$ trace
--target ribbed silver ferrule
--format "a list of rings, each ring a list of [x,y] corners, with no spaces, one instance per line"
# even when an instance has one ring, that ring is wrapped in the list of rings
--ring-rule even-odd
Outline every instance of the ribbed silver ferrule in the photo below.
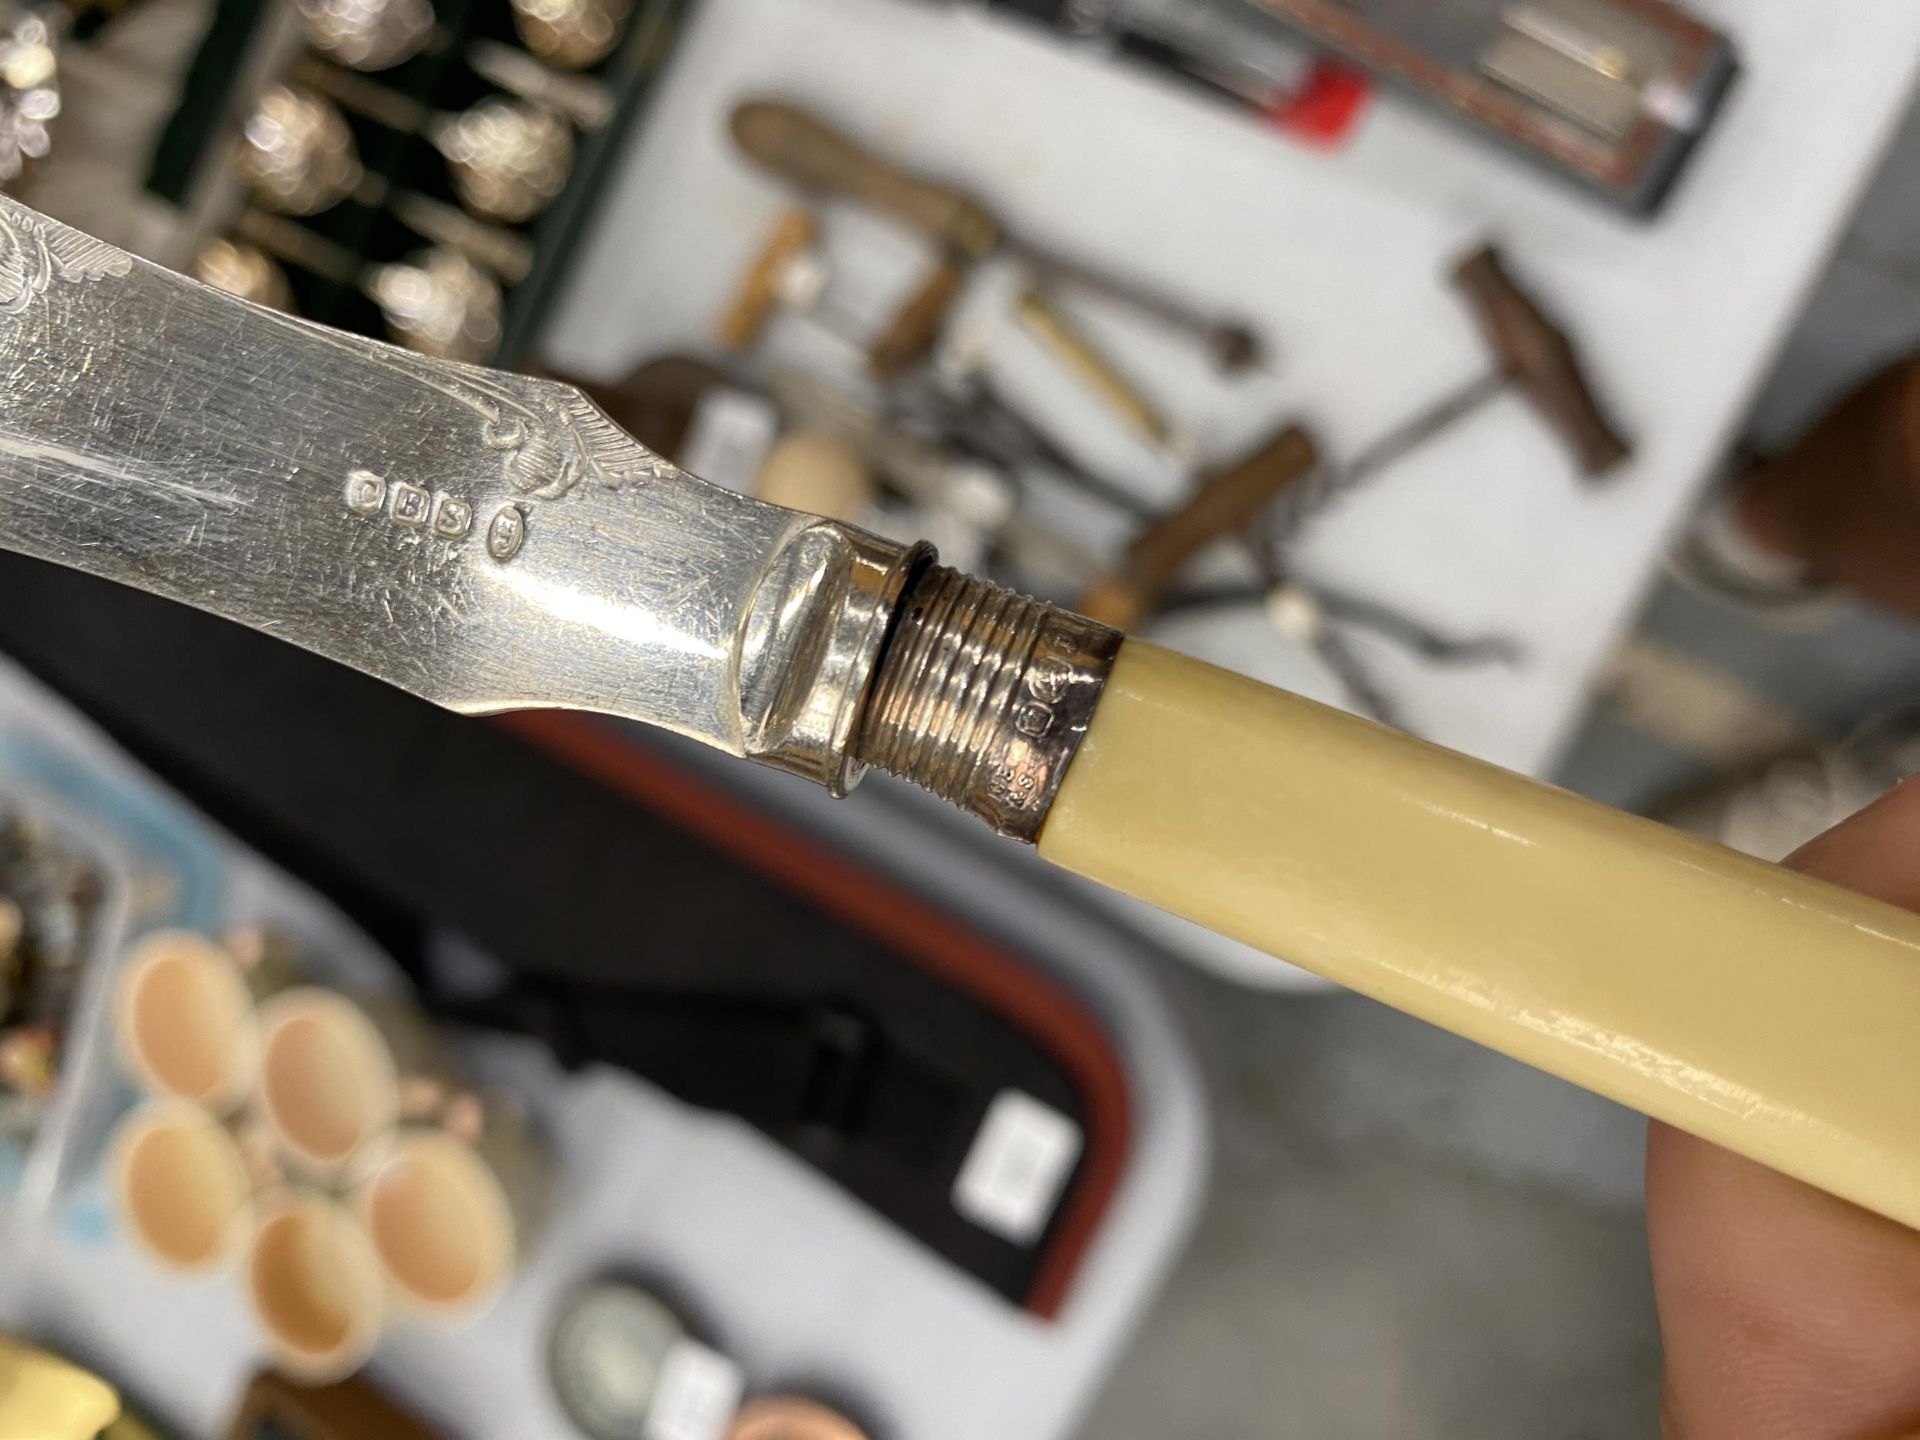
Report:
[[[926,569],[905,595],[855,739],[856,758],[925,788],[985,820],[1002,834],[1030,843],[1036,841],[1058,787],[1087,730],[1121,639],[1119,633],[1084,618],[944,567]]]

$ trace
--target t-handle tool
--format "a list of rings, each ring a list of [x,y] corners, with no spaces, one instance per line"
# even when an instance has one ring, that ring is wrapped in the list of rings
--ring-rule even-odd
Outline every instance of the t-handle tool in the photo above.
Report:
[[[1332,478],[1329,495],[1354,489],[1380,475],[1511,388],[1526,398],[1571,450],[1584,475],[1593,480],[1607,475],[1631,456],[1632,448],[1603,407],[1574,343],[1512,275],[1498,249],[1486,245],[1457,265],[1452,280],[1476,316],[1499,365],[1373,444]]]
[[[1201,313],[1188,304],[1084,264],[1048,253],[1010,237],[997,217],[982,202],[964,190],[920,176],[869,152],[798,105],[763,100],[744,103],[732,113],[732,135],[742,152],[772,174],[803,189],[859,202],[907,224],[954,256],[972,263],[1003,247],[1017,254],[1042,281],[1096,292],[1198,342],[1221,370],[1234,371],[1259,363],[1263,346],[1248,324]]]
[[[1585,474],[1592,479],[1608,474],[1630,457],[1633,447],[1606,413],[1574,342],[1512,276],[1498,250],[1489,245],[1473,253],[1456,268],[1453,282],[1471,307],[1499,361],[1506,381],[1524,395],[1570,447]]]

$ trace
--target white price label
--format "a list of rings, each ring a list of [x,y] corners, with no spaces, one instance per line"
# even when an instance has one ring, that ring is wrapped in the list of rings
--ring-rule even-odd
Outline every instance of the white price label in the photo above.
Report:
[[[1008,1089],[994,1098],[955,1183],[952,1200],[958,1212],[979,1226],[1014,1242],[1031,1245],[1044,1232],[1085,1143],[1081,1128],[1070,1118],[1024,1092]]]
[[[774,406],[761,396],[725,387],[710,390],[699,402],[678,462],[687,470],[705,480],[747,494],[755,493],[761,468],[779,433],[779,416]]]
[[[723,1440],[738,1411],[745,1382],[739,1366],[710,1348],[689,1340],[674,1345],[662,1364],[658,1385],[647,1415],[644,1440]]]

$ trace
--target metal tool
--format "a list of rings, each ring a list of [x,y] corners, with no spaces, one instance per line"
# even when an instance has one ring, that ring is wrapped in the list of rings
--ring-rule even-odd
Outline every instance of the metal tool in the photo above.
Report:
[[[543,60],[570,70],[593,67],[612,53],[619,41],[632,8],[632,0],[512,0],[514,26],[522,41]]]
[[[1092,586],[1076,607],[1081,613],[1122,630],[1134,628],[1153,613],[1186,564],[1206,545],[1245,528],[1285,491],[1310,475],[1319,463],[1319,450],[1312,437],[1299,426],[1289,426],[1241,461],[1202,480],[1182,506],[1151,523],[1128,548],[1121,567]]]
[[[1734,48],[1727,37],[1667,0],[1454,0],[1442,7],[1425,0],[1244,0],[1312,45],[1332,51],[1630,211],[1650,214],[1670,192],[1710,126],[1738,71]]]
[[[834,433],[857,445],[887,482],[913,505],[919,533],[937,538],[946,556],[1000,554],[1030,586],[1037,579],[1065,590],[1085,585],[1101,572],[1101,562],[1085,543],[1022,512],[1014,470],[1028,461],[1024,453],[959,447],[956,434],[921,424],[925,410],[905,415],[895,407],[877,408],[863,398],[810,374],[783,370],[771,378],[770,392],[799,425]]]
[[[0,196],[0,546],[228,617],[469,715],[532,707],[576,708],[655,725],[847,792],[871,764],[954,803],[1058,866],[1325,974],[1910,1226],[1920,1223],[1920,1099],[1913,1088],[1911,1018],[1920,1002],[1920,916],[1725,851],[1183,657],[937,564],[927,551],[699,482],[639,446],[569,386],[428,359],[264,310],[146,263]],[[499,885],[515,883],[511,853],[500,855]]]
[[[1152,66],[1159,73],[1203,88],[1208,94],[1230,97],[1269,121],[1287,125],[1289,109],[1329,72],[1328,62],[1299,36],[1249,0],[1044,0],[985,0],[993,10],[1042,25],[1085,46]],[[1352,120],[1366,97],[1365,85],[1344,86],[1338,129]]]
[[[897,379],[932,352],[960,290],[963,272],[949,260],[940,261],[873,339],[862,338],[863,323],[834,304],[826,295],[832,272],[820,248],[820,226],[812,211],[795,206],[780,216],[765,243],[746,268],[715,329],[715,340],[725,352],[745,352],[758,344],[775,315],[785,308],[807,314],[838,340],[865,353],[870,373],[883,382]]]
[[[466,63],[483,79],[520,99],[552,109],[584,132],[598,131],[611,122],[618,102],[612,87],[592,77],[555,71],[512,46],[489,40],[474,40],[465,50]]]
[[[1503,637],[1450,638],[1390,607],[1287,575],[1277,558],[1256,544],[1249,546],[1262,576],[1257,583],[1178,589],[1179,578],[1191,560],[1212,543],[1232,536],[1255,539],[1257,519],[1321,468],[1319,448],[1305,430],[1289,426],[1239,462],[1202,481],[1182,507],[1152,520],[1128,548],[1119,567],[1098,578],[1075,605],[1082,614],[1124,630],[1137,628],[1153,615],[1261,605],[1276,631],[1306,651],[1316,654],[1340,683],[1353,709],[1383,723],[1400,724],[1400,708],[1373,678],[1367,665],[1343,635],[1341,627],[1364,628],[1439,664],[1512,663],[1517,649]]]
[[[1221,609],[1260,607],[1275,630],[1301,648],[1317,655],[1343,688],[1351,709],[1395,727],[1404,725],[1400,705],[1382,687],[1344,632],[1362,630],[1406,650],[1432,666],[1455,667],[1517,664],[1523,656],[1519,644],[1503,635],[1455,636],[1443,632],[1408,613],[1376,600],[1275,571],[1254,586],[1235,584],[1186,588],[1169,592],[1159,607],[1164,616]]]
[[[1398,707],[1373,680],[1362,660],[1330,622],[1342,618],[1317,590],[1287,576],[1257,555],[1265,574],[1259,584],[1177,594],[1174,585],[1191,560],[1208,546],[1227,537],[1251,535],[1255,521],[1289,490],[1299,486],[1319,467],[1319,450],[1312,437],[1300,427],[1288,427],[1236,464],[1203,479],[1183,505],[1151,521],[1128,547],[1119,566],[1096,578],[1074,607],[1089,617],[1124,630],[1136,629],[1157,614],[1250,602],[1262,604],[1275,629],[1305,651],[1317,655],[1343,687],[1351,708],[1373,719],[1398,724]]]
[[[296,0],[295,8],[310,45],[340,63],[359,70],[378,71],[394,67],[446,38],[438,26],[431,0]]]
[[[1156,518],[1156,511],[1133,491],[1092,471],[1001,391],[989,376],[977,367],[951,371],[937,367],[894,386],[885,398],[887,421],[911,433],[928,436],[941,446],[979,457],[1010,470],[1039,468],[1089,497],[1143,525]]]
[[[519,235],[416,192],[394,190],[385,179],[366,174],[351,131],[340,111],[325,98],[303,88],[281,85],[268,89],[244,123],[233,151],[233,168],[258,203],[281,214],[310,218],[348,199],[370,207],[387,206],[402,223],[425,239],[458,249],[511,284],[524,279],[532,267],[532,247]],[[505,197],[528,203],[507,189],[515,184],[514,172],[477,164],[467,175],[469,189],[492,198]]]
[[[234,234],[241,243],[334,281],[361,290],[380,307],[394,340],[421,354],[476,364],[491,357],[501,334],[502,295],[496,282],[460,252],[443,246],[430,247],[401,263],[364,266],[347,250],[279,217],[250,210],[237,221]]]
[[[289,313],[295,309],[290,282],[282,267],[263,250],[252,244],[225,239],[216,239],[202,246],[192,261],[191,272],[196,279],[250,302]]]
[[[932,513],[954,502],[957,450],[982,455],[1011,472],[1038,466],[1138,523],[1146,572],[1158,578],[1144,588],[1132,559],[1116,570],[1080,540],[1015,508],[991,521],[992,548],[1026,586],[1040,579],[1053,591],[1084,594],[1080,609],[1106,621],[1261,606],[1276,632],[1322,661],[1355,711],[1388,724],[1399,723],[1399,709],[1344,633],[1357,628],[1381,637],[1438,666],[1513,663],[1518,647],[1504,637],[1450,637],[1391,607],[1285,574],[1277,559],[1254,555],[1262,574],[1258,582],[1178,586],[1179,568],[1211,540],[1254,535],[1253,518],[1300,482],[1290,467],[1308,463],[1291,429],[1197,492],[1194,500],[1171,516],[1156,513],[1131,492],[1089,475],[975,375],[957,389],[929,376],[896,390],[882,411],[811,375],[781,374],[773,377],[772,393],[801,423],[830,429],[857,442],[896,488]]]
[[[29,166],[51,153],[51,127],[61,111],[61,47],[75,16],[74,8],[52,3],[30,4],[9,0],[0,6],[0,187],[9,187],[22,180]]]
[[[321,103],[320,95],[391,128],[424,135],[446,162],[448,177],[461,202],[477,216],[512,224],[525,223],[546,208],[564,187],[574,161],[574,130],[560,114],[545,104],[494,95],[457,114],[439,113],[361,76],[315,62],[299,68],[298,77],[307,89],[294,91],[308,108]]]
[[[1476,251],[1455,268],[1454,283],[1476,317],[1496,358],[1497,367],[1378,440],[1351,461],[1332,471],[1316,505],[1358,488],[1387,471],[1509,390],[1523,395],[1567,446],[1586,478],[1603,479],[1631,457],[1633,447],[1610,418],[1587,375],[1583,360],[1571,339],[1512,276],[1498,250],[1489,246]]]
[[[1023,329],[1068,370],[1122,422],[1151,445],[1166,445],[1172,431],[1162,412],[1076,324],[1039,291],[1028,286],[1015,300],[1015,314]]]
[[[753,101],[735,109],[731,133],[742,152],[776,176],[804,190],[854,201],[885,213],[915,229],[957,258],[972,263],[1002,248],[1017,254],[1042,284],[1079,288],[1105,297],[1198,342],[1219,367],[1232,372],[1260,362],[1262,344],[1249,325],[1200,313],[1192,306],[1084,264],[1057,256],[1009,236],[998,219],[979,201],[963,191],[917,176],[873,155],[801,107],[773,101]]]

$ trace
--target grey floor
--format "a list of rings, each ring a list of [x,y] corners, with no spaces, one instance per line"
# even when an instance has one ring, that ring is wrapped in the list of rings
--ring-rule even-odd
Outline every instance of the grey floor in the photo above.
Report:
[[[1641,1122],[1623,1111],[1359,1000],[1264,998],[1171,969],[1167,977],[1212,1068],[1221,1125],[1215,1188],[1192,1248],[1084,1433],[1105,1440],[1216,1436],[1311,1440],[1618,1440],[1656,1435],[1659,1353],[1639,1210]],[[1866,610],[1843,610],[1817,631],[1776,633],[1670,583],[1655,595],[1623,663],[1652,654],[1701,678],[1727,703],[1719,724],[1673,723],[1672,707],[1626,682],[1602,700],[1561,776],[1571,787],[1644,810],[1740,757],[1743,738],[1838,737],[1875,709],[1920,699],[1920,629]],[[1752,419],[1751,440],[1763,449],[1784,443],[1862,377],[1920,345],[1920,106],[1915,111]]]

